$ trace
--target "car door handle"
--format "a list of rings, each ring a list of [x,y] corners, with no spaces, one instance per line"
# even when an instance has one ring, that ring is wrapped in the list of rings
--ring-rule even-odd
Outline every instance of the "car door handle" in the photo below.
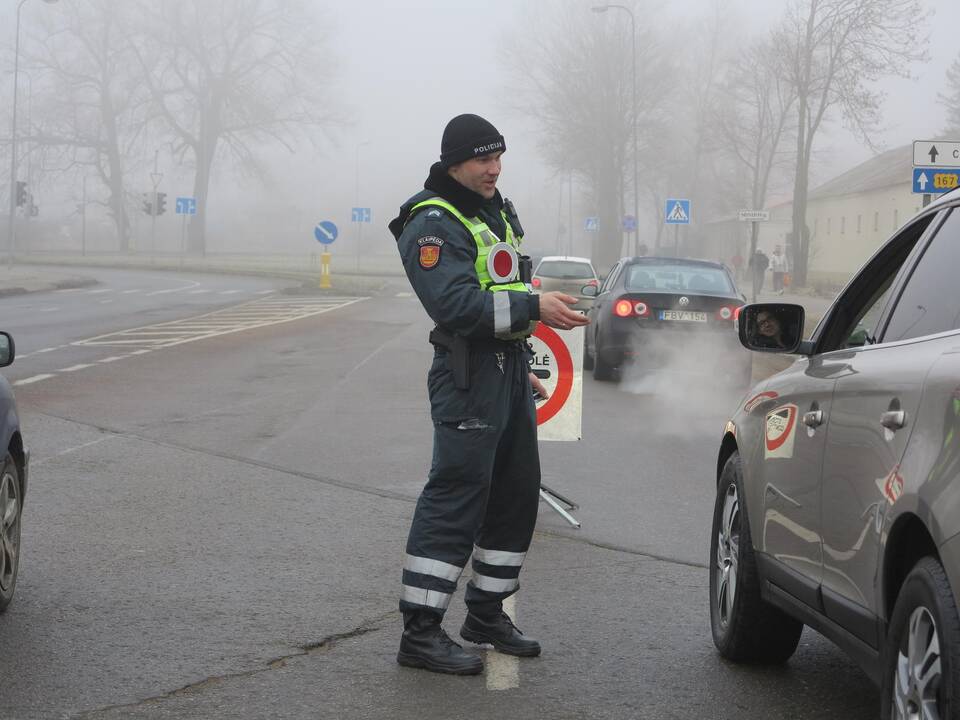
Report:
[[[803,415],[802,421],[807,427],[814,428],[820,426],[823,422],[823,412],[820,410],[814,410],[808,412]]]
[[[885,428],[892,430],[896,430],[901,428],[905,425],[906,417],[905,411],[901,410],[893,410],[882,413],[880,423]]]

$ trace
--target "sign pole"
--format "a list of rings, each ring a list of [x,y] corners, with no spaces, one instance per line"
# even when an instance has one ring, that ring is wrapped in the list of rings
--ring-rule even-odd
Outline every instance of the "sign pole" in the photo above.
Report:
[[[679,225],[674,225],[675,243],[675,256],[679,258]]]

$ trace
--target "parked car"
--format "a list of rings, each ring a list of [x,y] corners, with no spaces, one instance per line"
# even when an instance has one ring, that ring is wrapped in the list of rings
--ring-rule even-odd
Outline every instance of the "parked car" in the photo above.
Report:
[[[618,369],[630,364],[646,369],[671,369],[728,377],[735,385],[748,386],[752,364],[751,354],[744,351],[737,339],[734,320],[745,300],[727,269],[717,262],[675,258],[642,256],[622,258],[612,269],[599,289],[584,288],[586,294],[596,294],[585,335],[584,365],[599,380],[614,380]]]
[[[598,281],[596,272],[589,258],[569,256],[547,256],[542,258],[535,268],[532,278],[532,285],[535,292],[561,291],[577,298],[578,302],[572,308],[579,310],[586,310],[593,301],[582,292],[585,286],[598,286]]]
[[[803,308],[787,304],[747,305],[740,314],[739,330],[742,343],[753,351],[798,353],[793,365],[755,386],[726,426],[718,455],[710,562],[710,609],[713,639],[721,655],[734,661],[784,663],[795,651],[804,624],[820,632],[849,653],[881,688],[882,718],[960,718],[960,309],[960,193],[953,191],[919,212],[872,256],[838,296],[807,341],[802,339]]]
[[[27,483],[29,452],[24,448],[15,399],[10,386],[6,379],[0,376],[0,440],[3,444],[4,454],[0,471],[0,612],[5,610],[13,598],[19,566],[22,509]],[[12,335],[0,331],[0,367],[10,366],[15,356],[15,347]]]

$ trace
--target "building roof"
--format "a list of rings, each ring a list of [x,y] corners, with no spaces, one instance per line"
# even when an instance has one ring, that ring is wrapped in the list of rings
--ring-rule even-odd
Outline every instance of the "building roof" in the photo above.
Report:
[[[913,146],[910,144],[890,150],[874,157],[817,187],[810,191],[808,199],[813,200],[828,197],[867,192],[896,185],[908,184],[912,183]]]

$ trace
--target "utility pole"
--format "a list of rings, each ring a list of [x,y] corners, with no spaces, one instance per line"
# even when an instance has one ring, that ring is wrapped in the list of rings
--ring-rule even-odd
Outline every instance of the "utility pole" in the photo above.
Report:
[[[82,180],[82,201],[81,210],[82,230],[81,234],[82,256],[85,256],[86,252],[87,227],[86,218],[87,196],[87,177],[84,173]]]
[[[151,263],[155,261],[156,243],[156,221],[157,215],[156,200],[158,187],[163,175],[158,172],[158,158],[159,150],[155,150],[154,169],[151,178],[153,185],[153,192],[154,202],[153,210],[151,214],[151,240],[150,245],[151,259]]]

